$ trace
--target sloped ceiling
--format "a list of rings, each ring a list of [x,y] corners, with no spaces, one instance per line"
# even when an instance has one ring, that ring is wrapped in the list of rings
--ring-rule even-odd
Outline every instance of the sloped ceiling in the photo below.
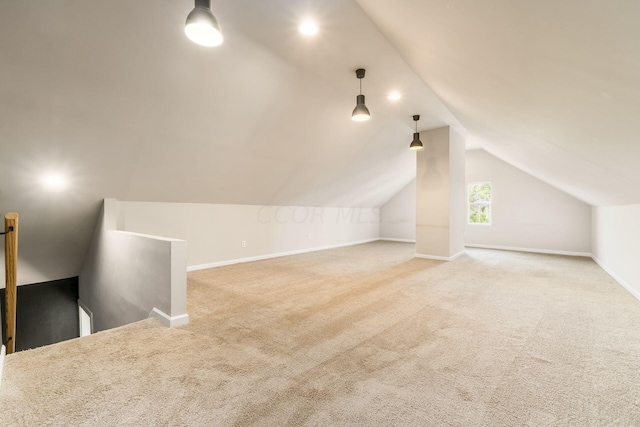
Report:
[[[515,1],[511,0],[356,0],[407,61],[444,103],[481,147],[514,165],[592,205],[620,205],[640,202],[640,30],[640,2],[624,0]]]
[[[37,2],[0,0],[0,213],[15,211],[21,214],[21,276],[31,282],[78,274],[102,198],[113,197],[121,200],[270,205],[351,206],[381,206],[415,176],[415,154],[407,149],[413,130],[412,114],[422,114],[420,130],[451,125],[465,132],[451,113],[408,65],[355,2],[342,0],[213,0],[214,11],[223,28],[225,43],[217,48],[204,48],[189,41],[184,34],[184,22],[193,5],[193,0],[50,0]],[[356,123],[349,119],[359,87],[354,71],[361,66],[368,70],[363,86],[373,118],[370,122]],[[71,186],[66,192],[48,193],[40,185],[41,176],[49,171],[68,176]],[[322,30],[310,40],[299,35],[296,27],[304,16],[316,17]],[[385,95],[394,88],[405,96],[397,103],[388,102]]]

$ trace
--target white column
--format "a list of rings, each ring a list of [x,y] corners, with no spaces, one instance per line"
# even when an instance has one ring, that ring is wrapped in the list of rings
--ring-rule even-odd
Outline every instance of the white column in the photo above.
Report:
[[[416,257],[444,260],[452,260],[464,251],[464,234],[466,213],[465,188],[465,143],[463,138],[449,126],[428,131],[421,132],[420,138],[425,148],[417,152],[416,205]]]

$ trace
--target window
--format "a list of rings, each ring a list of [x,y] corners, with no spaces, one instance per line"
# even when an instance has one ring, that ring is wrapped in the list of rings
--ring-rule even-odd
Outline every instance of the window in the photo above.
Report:
[[[491,211],[492,187],[490,182],[481,182],[477,183],[472,183],[468,184],[468,224],[478,224],[491,225]]]

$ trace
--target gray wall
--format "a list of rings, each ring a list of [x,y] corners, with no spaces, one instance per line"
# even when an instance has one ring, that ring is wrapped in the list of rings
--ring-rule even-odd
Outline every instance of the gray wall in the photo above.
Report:
[[[636,298],[640,299],[640,264],[637,259],[640,252],[640,204],[633,205],[612,207],[593,207],[593,241],[592,245],[593,257],[607,272],[630,291]]]
[[[483,150],[474,150],[466,152],[466,183],[488,181],[492,182],[492,226],[466,224],[466,245],[478,245],[542,251],[572,253],[589,255],[591,251],[591,207],[567,194],[512,166]]]
[[[190,269],[209,267],[219,263],[348,244],[379,239],[379,208],[279,206],[223,205],[188,203],[117,202],[118,216],[118,229],[134,232],[179,238],[188,241],[188,265]],[[241,241],[246,241],[246,246],[242,248]]]
[[[380,226],[380,238],[415,241],[416,231],[416,181],[414,179],[405,187],[385,204],[380,209],[380,215],[381,219]]]
[[[116,201],[106,198],[79,279],[79,289],[80,299],[93,313],[94,331],[104,330],[148,318],[154,309],[159,310],[170,319],[161,320],[184,322],[188,319],[186,315],[186,241],[131,233],[116,230]]]
[[[59,193],[51,194],[31,188],[21,189],[25,195],[30,195],[31,199],[20,201],[5,194],[0,187],[0,214],[2,218],[6,212],[14,211],[19,214],[18,286],[44,282],[78,276],[93,232],[102,202],[97,197],[86,200],[82,199],[75,193]],[[4,259],[4,243],[0,238],[0,259]],[[0,288],[5,288],[5,275],[0,273]]]

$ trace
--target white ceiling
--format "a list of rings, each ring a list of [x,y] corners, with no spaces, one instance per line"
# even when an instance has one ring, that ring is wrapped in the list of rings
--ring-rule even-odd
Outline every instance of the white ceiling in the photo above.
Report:
[[[640,102],[640,2],[627,0],[539,0],[535,1],[515,0],[356,0],[412,67],[455,115],[476,143],[497,156],[592,205],[614,205],[640,203],[640,168],[636,165],[640,159]]]
[[[184,19],[194,5],[191,0],[87,1],[56,0],[44,2],[0,2],[1,78],[0,120],[6,133],[2,144],[12,141],[19,147],[8,157],[2,156],[4,192],[28,190],[33,184],[13,173],[11,163],[22,171],[26,163],[40,162],[38,168],[60,169],[71,174],[77,190],[102,198],[106,195],[131,200],[256,204],[284,204],[380,206],[413,176],[413,153],[406,149],[412,133],[411,114],[422,113],[421,129],[457,124],[456,120],[403,60],[355,3],[337,0],[319,2],[283,0],[213,2],[227,41],[220,48],[204,48],[191,43],[183,34]],[[362,85],[374,119],[364,124],[349,120],[359,86],[353,70],[361,66],[370,70]],[[322,32],[312,41],[299,36],[296,29],[301,16],[319,16]],[[394,87],[406,95],[402,101],[392,106],[384,96]]]

